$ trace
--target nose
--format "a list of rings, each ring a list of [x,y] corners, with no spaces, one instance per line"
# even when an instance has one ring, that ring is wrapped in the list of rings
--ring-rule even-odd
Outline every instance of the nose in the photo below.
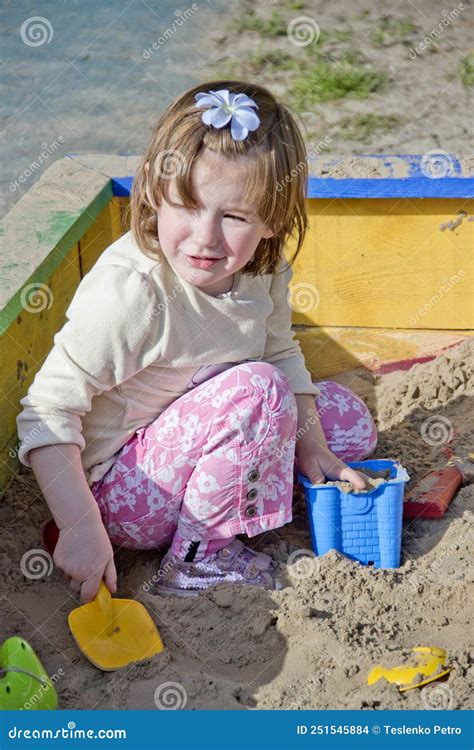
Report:
[[[193,228],[193,239],[200,249],[217,247],[218,241],[217,221],[212,216],[201,214],[196,217],[195,224]]]

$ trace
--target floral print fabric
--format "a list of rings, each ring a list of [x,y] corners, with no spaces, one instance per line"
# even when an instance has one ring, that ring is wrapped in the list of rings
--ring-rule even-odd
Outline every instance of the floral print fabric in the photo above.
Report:
[[[229,368],[197,386],[176,400],[152,422],[135,433],[117,455],[115,462],[102,479],[92,485],[91,489],[98,503],[105,526],[114,544],[137,549],[151,549],[172,544],[172,552],[184,558],[192,542],[201,542],[197,559],[224,546],[237,534],[257,535],[269,529],[281,527],[292,520],[292,505],[297,417],[296,401],[286,376],[273,364],[249,361]],[[346,461],[363,459],[373,451],[377,438],[375,425],[364,403],[350,390],[332,381],[321,381],[317,383],[321,393],[315,399],[322,426],[331,451]]]

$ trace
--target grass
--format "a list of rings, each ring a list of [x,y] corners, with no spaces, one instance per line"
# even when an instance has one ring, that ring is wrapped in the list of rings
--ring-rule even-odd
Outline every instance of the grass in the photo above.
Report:
[[[264,52],[261,48],[259,50],[249,55],[245,62],[249,65],[253,72],[259,72],[264,69],[267,65],[271,65],[276,70],[290,70],[298,67],[298,62],[291,56],[278,50],[271,50]]]
[[[404,42],[405,38],[418,30],[418,28],[413,22],[408,19],[396,19],[390,16],[383,16],[380,20],[370,34],[370,38],[375,47],[382,47],[389,43]]]
[[[474,54],[470,53],[467,57],[462,57],[459,63],[459,75],[464,86],[469,87],[474,86]]]
[[[382,115],[370,113],[343,118],[336,126],[340,133],[343,139],[365,142],[368,142],[373,134],[377,132],[388,132],[401,122],[400,117],[393,115]]]
[[[257,32],[262,36],[273,37],[286,35],[288,24],[277,9],[273,11],[271,17],[267,20],[263,19],[253,10],[248,10],[240,19],[232,21],[229,25],[230,30],[240,32]]]
[[[347,96],[362,99],[367,98],[370,94],[379,89],[384,85],[388,78],[387,74],[372,68],[348,63],[331,64],[321,60],[301,75],[296,77],[289,91],[296,100],[295,107],[300,110],[305,110],[312,105],[322,102],[340,99]]]
[[[328,41],[333,42],[342,42],[351,41],[353,37],[353,29],[336,29],[328,33]]]
[[[350,27],[345,29],[335,29],[328,31],[324,29],[320,29],[318,40],[315,42],[302,48],[305,52],[311,56],[320,56],[322,49],[326,44],[330,45],[339,43],[350,42],[352,41],[354,33]]]
[[[327,63],[336,62],[347,63],[353,65],[362,64],[366,61],[361,52],[355,48],[347,50],[346,48],[338,48],[324,47],[324,41],[315,45],[309,45],[303,49],[304,51],[305,59],[299,58],[298,61],[302,70],[310,63],[317,63],[323,61]]]
[[[325,142],[321,137],[321,130],[317,131],[313,130],[305,130],[304,133],[305,141],[307,145],[308,153],[312,148],[317,149],[316,154],[328,154],[332,152],[331,145]]]
[[[353,41],[353,29],[342,23],[340,28],[320,30],[320,38],[298,50],[283,51],[276,48],[266,51],[261,43],[258,49],[241,60],[227,60],[219,64],[219,76],[235,78],[261,74],[269,65],[269,72],[275,74],[279,71],[290,71],[292,82],[288,84],[288,90],[296,111],[306,111],[319,102],[327,102],[349,97],[363,99],[383,87],[389,78],[388,74],[365,64],[358,50],[343,49]],[[269,18],[264,19],[253,10],[249,10],[242,17],[231,22],[226,28],[239,33],[254,32],[264,39],[287,35],[287,22],[279,10],[274,10]],[[397,21],[386,15],[379,23],[384,31],[404,33],[416,28],[411,22]],[[284,5],[285,9],[298,10],[305,4],[290,0]],[[362,133],[375,123],[359,124]]]
[[[290,55],[274,49],[265,52],[261,46],[258,50],[250,54],[241,60],[226,60],[219,62],[218,69],[216,69],[216,77],[225,78],[244,78],[250,75],[256,75],[264,71],[267,66],[269,66],[269,72],[274,73],[280,70],[285,70],[300,69],[299,63]]]
[[[223,79],[235,79],[237,80],[244,77],[242,67],[242,63],[232,60],[225,60],[223,61],[219,61],[218,66],[214,67],[216,80],[220,78]],[[209,66],[212,68],[214,66]]]

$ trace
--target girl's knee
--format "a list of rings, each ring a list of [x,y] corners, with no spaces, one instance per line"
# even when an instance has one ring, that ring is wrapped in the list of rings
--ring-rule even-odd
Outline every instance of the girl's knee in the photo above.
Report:
[[[290,383],[284,373],[277,367],[270,363],[258,361],[249,361],[238,366],[243,376],[251,386],[259,386],[264,389],[270,387],[274,387],[280,390],[293,393]]]
[[[371,414],[363,400],[350,389],[334,381],[321,381],[316,384],[320,390],[320,394],[316,399],[318,414],[330,448],[340,457],[344,460],[363,460],[374,451],[378,440],[377,429]]]
[[[327,413],[333,415],[338,414],[344,423],[362,417],[371,417],[369,409],[361,398],[349,388],[334,381],[327,381],[319,381],[316,384],[320,391],[320,395],[315,398],[318,408],[318,413],[322,416]]]

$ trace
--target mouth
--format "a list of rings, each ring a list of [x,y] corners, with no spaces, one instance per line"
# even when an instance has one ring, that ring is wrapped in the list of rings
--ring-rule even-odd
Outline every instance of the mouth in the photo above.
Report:
[[[209,261],[216,261],[221,259],[223,258],[217,258],[202,256],[187,256],[196,260]]]
[[[196,268],[207,269],[211,268],[218,262],[224,258],[212,258],[200,256],[186,256],[188,263]]]

